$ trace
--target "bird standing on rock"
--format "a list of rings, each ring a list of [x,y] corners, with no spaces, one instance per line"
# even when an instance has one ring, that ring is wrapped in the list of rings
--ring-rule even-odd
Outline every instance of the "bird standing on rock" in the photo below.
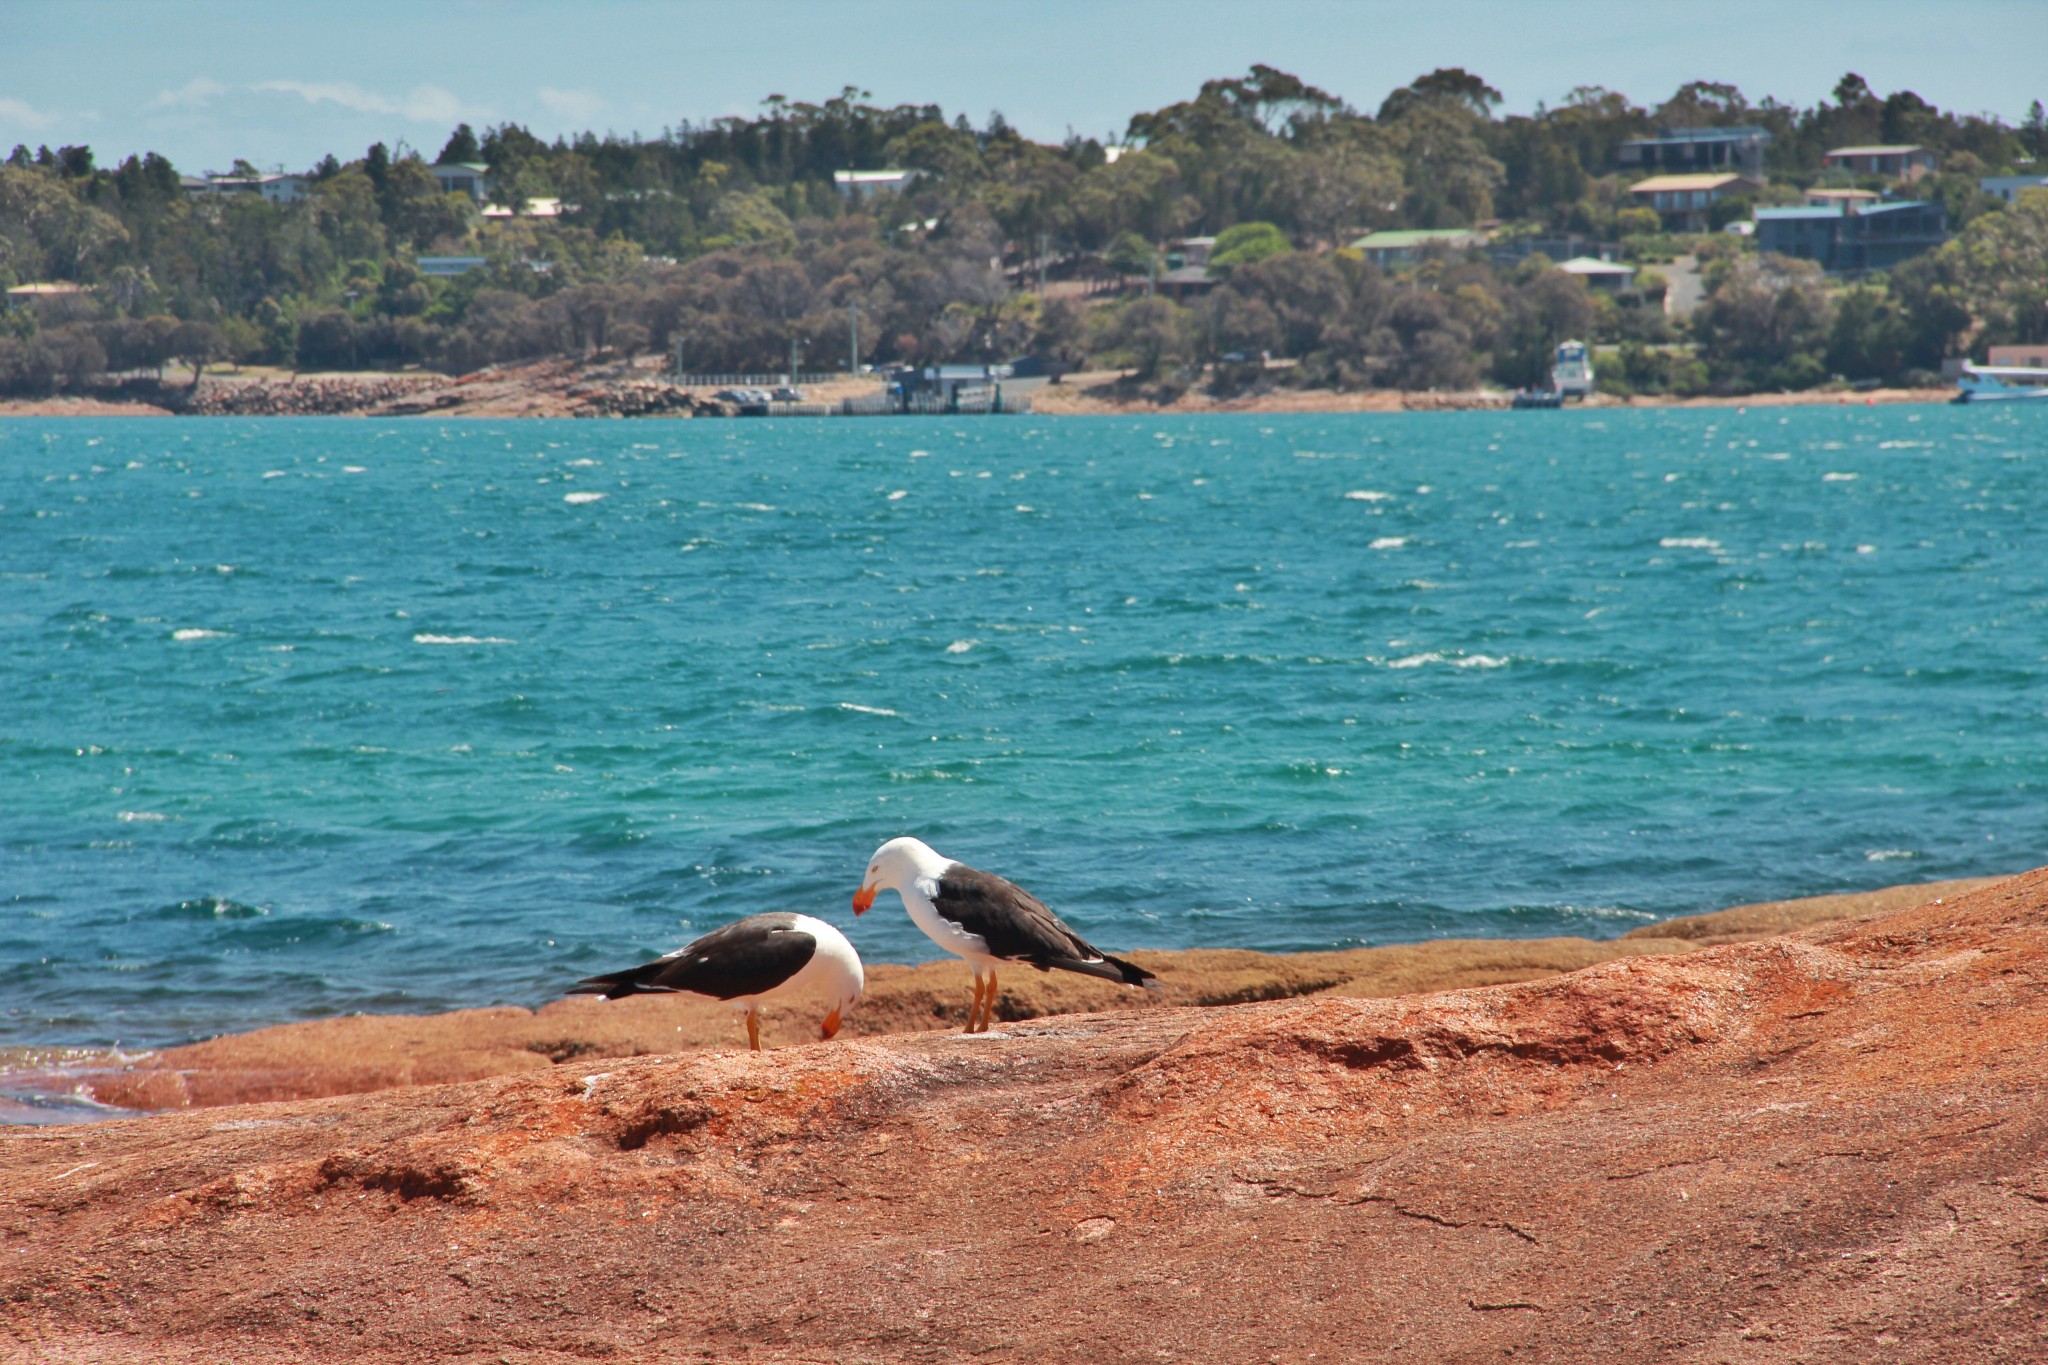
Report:
[[[802,914],[779,912],[753,915],[713,930],[665,956],[632,969],[585,979],[566,994],[598,994],[609,1000],[637,993],[692,993],[726,1001],[743,1010],[751,1049],[761,1050],[756,1006],[765,996],[816,990],[836,1002],[821,1023],[821,1037],[830,1040],[841,1027],[843,1013],[859,1000],[864,988],[863,966],[855,949],[840,931],[824,921]]]
[[[937,944],[967,961],[974,970],[975,992],[966,1032],[986,1032],[997,997],[997,966],[1008,963],[1027,964],[1043,972],[1055,968],[1153,990],[1160,989],[1153,973],[1096,950],[1033,895],[1003,878],[947,858],[913,837],[899,837],[882,844],[871,860],[852,907],[857,915],[867,912],[880,890],[897,890],[913,922]]]

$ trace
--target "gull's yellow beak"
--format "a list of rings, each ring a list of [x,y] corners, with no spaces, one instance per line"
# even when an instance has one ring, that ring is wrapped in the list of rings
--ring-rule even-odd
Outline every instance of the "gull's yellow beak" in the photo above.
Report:
[[[855,895],[852,902],[852,906],[856,916],[864,913],[872,907],[877,893],[877,887],[871,883],[863,886]]]
[[[842,1025],[841,1010],[836,1007],[821,1023],[821,1035],[823,1039],[829,1040],[835,1037]]]

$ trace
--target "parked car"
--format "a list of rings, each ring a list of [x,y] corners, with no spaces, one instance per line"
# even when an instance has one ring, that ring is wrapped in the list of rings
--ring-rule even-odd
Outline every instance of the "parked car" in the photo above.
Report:
[[[804,402],[804,395],[801,389],[789,386],[779,386],[773,392],[772,397],[773,401],[782,402]]]

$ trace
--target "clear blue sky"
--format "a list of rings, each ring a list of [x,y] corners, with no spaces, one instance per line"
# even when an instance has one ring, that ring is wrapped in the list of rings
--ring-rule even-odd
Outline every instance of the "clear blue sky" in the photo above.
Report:
[[[2048,0],[1619,0],[1229,0],[1033,0],[999,5],[932,0],[579,0],[0,0],[0,152],[16,143],[90,143],[105,164],[136,150],[161,150],[184,170],[223,169],[236,158],[300,169],[330,150],[347,160],[378,140],[435,154],[455,123],[521,122],[543,136],[586,129],[655,135],[673,124],[755,112],[769,93],[821,100],[854,83],[884,102],[935,102],[980,124],[994,108],[1036,139],[1120,131],[1131,114],[1190,96],[1204,78],[1241,73],[1256,61],[1285,68],[1369,111],[1388,90],[1436,66],[1465,66],[1504,91],[1508,112],[1526,112],[1580,84],[1602,84],[1652,106],[1687,79],[1731,80],[1750,95],[1810,105],[1853,69],[1881,93],[1910,88],[1940,107],[2020,119],[2032,99],[2048,97]]]

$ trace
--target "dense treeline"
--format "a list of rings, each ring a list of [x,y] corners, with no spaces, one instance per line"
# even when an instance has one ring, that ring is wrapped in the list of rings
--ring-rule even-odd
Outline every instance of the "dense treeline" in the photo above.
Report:
[[[323,159],[302,202],[277,205],[254,193],[186,194],[171,163],[152,153],[103,169],[87,147],[17,148],[0,169],[0,284],[79,283],[0,315],[0,392],[86,387],[104,374],[245,361],[328,370],[426,366],[457,370],[551,355],[674,353],[693,370],[771,369],[785,363],[794,340],[812,361],[843,356],[857,327],[863,361],[999,360],[1034,352],[1064,363],[1111,362],[1166,388],[1201,374],[1218,386],[1278,382],[1423,388],[1538,381],[1557,340],[1576,335],[1621,348],[1609,382],[1647,391],[1811,386],[1833,377],[1894,380],[1933,368],[1959,347],[2048,338],[2048,200],[2025,195],[2010,207],[1979,193],[1980,176],[2048,163],[2048,124],[2037,101],[2021,126],[1937,110],[1909,91],[1881,97],[1852,74],[1814,109],[1748,101],[1734,86],[1695,81],[1652,109],[1592,86],[1530,116],[1497,117],[1498,92],[1461,69],[1426,74],[1365,112],[1284,72],[1260,66],[1131,120],[1123,145],[1032,143],[995,114],[980,128],[931,106],[875,107],[855,88],[816,105],[772,98],[759,116],[678,128],[657,139],[539,139],[516,125],[454,131],[438,160],[487,163],[498,203],[560,200],[559,217],[484,215],[468,196],[444,194],[424,159],[374,146],[359,160]],[[1944,203],[1957,240],[1888,274],[1844,285],[1722,234],[1674,239],[1629,198],[1616,147],[1659,128],[1735,125],[1770,129],[1768,202],[1794,202],[1833,145],[1912,141],[1940,153],[1942,169],[1913,188]],[[1471,226],[1617,242],[1645,269],[1630,295],[1596,294],[1537,254],[1511,266],[1451,255],[1385,274],[1342,245],[1373,228]],[[1176,238],[1218,235],[1212,270],[1222,285],[1186,306],[1142,288]],[[1656,265],[1683,250],[1706,263],[1707,298],[1687,324],[1666,318]],[[903,193],[851,200],[834,188],[833,171],[883,166],[917,172]],[[1036,288],[1045,275],[1123,278],[1120,294]],[[485,264],[455,278],[428,278],[419,257],[477,255]],[[1300,362],[1283,370],[1241,359],[1263,355]],[[1746,199],[1717,209],[1718,220],[1748,215]]]

